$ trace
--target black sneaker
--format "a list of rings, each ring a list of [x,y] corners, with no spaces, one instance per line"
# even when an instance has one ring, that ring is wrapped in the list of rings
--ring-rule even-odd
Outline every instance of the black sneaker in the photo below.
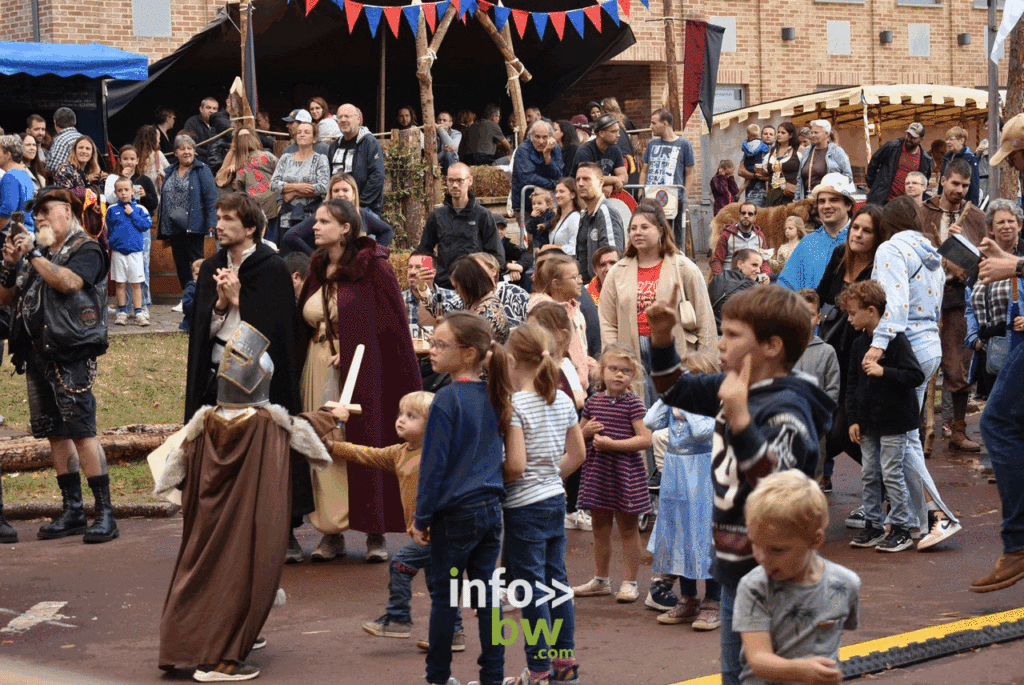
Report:
[[[897,526],[891,526],[890,531],[876,546],[876,551],[881,552],[899,552],[911,548],[914,544],[912,539],[908,530]]]
[[[679,600],[672,590],[672,585],[663,580],[656,580],[651,583],[648,594],[645,600],[645,605],[650,608],[662,612],[669,611],[677,605]]]
[[[882,540],[886,538],[886,534],[883,528],[877,527],[870,523],[867,523],[865,528],[856,536],[849,543],[852,548],[867,548],[876,547]]]
[[[861,529],[866,527],[866,519],[864,511],[864,507],[859,507],[851,512],[849,516],[845,519],[845,527],[853,529]]]

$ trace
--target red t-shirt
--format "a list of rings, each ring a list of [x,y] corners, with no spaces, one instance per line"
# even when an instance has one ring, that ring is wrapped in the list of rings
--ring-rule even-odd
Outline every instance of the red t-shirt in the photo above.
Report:
[[[662,263],[648,268],[638,268],[637,296],[636,300],[637,304],[638,330],[640,336],[650,336],[650,327],[646,317],[645,310],[655,302]]]
[[[886,199],[887,202],[905,194],[905,180],[908,173],[920,170],[921,154],[922,148],[918,146],[915,153],[908,153],[904,145],[900,145],[900,155],[894,178]]]

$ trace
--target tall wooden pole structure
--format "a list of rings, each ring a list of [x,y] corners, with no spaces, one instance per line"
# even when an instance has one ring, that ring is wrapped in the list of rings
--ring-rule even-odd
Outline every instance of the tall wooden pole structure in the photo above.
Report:
[[[668,91],[668,98],[667,107],[675,119],[679,130],[684,129],[686,123],[681,120],[682,109],[679,94],[679,85],[678,71],[676,18],[673,0],[663,0],[663,19],[665,34],[665,54],[667,69]]]
[[[249,1],[239,0],[239,18],[241,57],[241,79],[237,78],[232,85],[226,105],[234,127],[239,128],[244,127],[256,130],[255,112],[251,111],[244,83],[244,78],[248,68],[248,28],[249,24],[248,17]]]
[[[386,31],[381,31],[382,40],[381,47],[378,98],[378,132],[384,132],[386,123],[385,118],[385,107],[386,101],[385,90],[386,68]]]
[[[424,14],[420,12],[415,40],[417,60],[416,72],[420,87],[421,110],[423,123],[424,151],[429,169],[435,169],[438,165],[438,155],[431,68],[442,41],[456,14],[455,4],[451,4],[439,22],[432,39],[428,45],[426,24]],[[431,206],[438,204],[441,199],[439,184],[431,173],[425,181],[428,198]]]
[[[487,14],[478,8],[474,15],[490,36],[504,57],[507,71],[509,92],[512,102],[516,125],[520,135],[525,138],[526,125],[525,109],[522,96],[521,83],[530,81],[533,77],[516,56],[514,52],[510,28],[507,21],[500,33]]]

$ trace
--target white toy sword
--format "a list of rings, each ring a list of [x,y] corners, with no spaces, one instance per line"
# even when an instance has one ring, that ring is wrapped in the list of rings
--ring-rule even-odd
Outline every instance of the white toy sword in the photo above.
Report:
[[[365,349],[364,344],[360,344],[356,347],[339,400],[336,402],[328,402],[324,405],[329,408],[342,407],[346,409],[350,414],[361,414],[361,405],[350,403],[353,395],[356,382],[360,369]]]

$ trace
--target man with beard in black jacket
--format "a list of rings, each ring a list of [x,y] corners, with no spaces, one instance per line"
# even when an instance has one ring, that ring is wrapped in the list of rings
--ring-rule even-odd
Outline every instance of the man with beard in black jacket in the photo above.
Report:
[[[872,156],[867,170],[866,181],[870,189],[867,198],[868,203],[883,205],[894,198],[905,194],[904,183],[908,173],[919,172],[930,178],[932,167],[932,157],[923,151],[921,143],[925,133],[924,126],[917,122],[909,124],[904,137],[892,140],[878,148]]]
[[[434,282],[441,287],[452,288],[448,271],[458,258],[477,252],[487,252],[495,256],[502,271],[506,262],[498,231],[491,213],[477,202],[471,191],[473,179],[469,167],[463,163],[455,163],[449,167],[447,178],[447,191],[444,204],[431,212],[427,220],[416,253],[430,255],[437,249]]]

